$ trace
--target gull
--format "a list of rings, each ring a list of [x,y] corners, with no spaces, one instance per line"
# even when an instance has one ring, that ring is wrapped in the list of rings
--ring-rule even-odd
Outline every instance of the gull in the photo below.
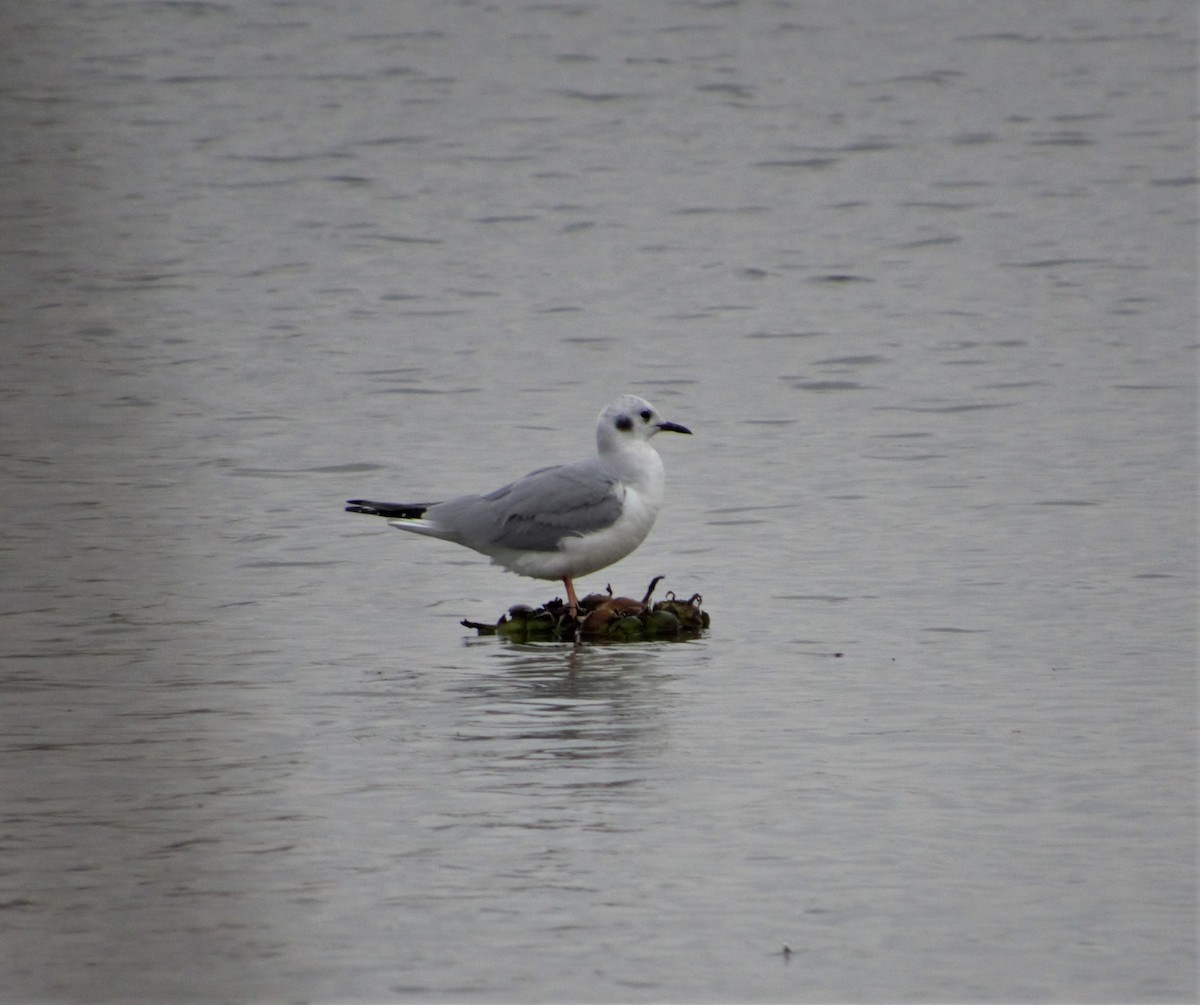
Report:
[[[652,528],[664,498],[664,463],[649,440],[661,431],[690,434],[689,428],[664,420],[656,408],[639,396],[624,394],[605,407],[596,424],[597,456],[571,463],[541,468],[484,495],[466,495],[435,503],[392,503],[360,499],[348,500],[345,511],[385,517],[391,527],[456,543],[490,557],[493,563],[524,577],[563,581],[572,618],[579,607],[573,580],[614,564],[637,548]]]

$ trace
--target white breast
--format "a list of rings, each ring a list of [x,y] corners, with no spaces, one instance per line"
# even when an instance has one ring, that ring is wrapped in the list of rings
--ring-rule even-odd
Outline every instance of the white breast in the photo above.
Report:
[[[585,536],[565,539],[560,546],[562,555],[570,562],[570,576],[583,576],[604,568],[622,559],[638,547],[647,536],[656,519],[661,501],[661,490],[655,498],[628,488],[621,517],[612,526]]]

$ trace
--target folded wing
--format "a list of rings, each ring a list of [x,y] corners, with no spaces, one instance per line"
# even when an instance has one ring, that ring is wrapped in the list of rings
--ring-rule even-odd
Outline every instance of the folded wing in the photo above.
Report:
[[[532,551],[556,551],[563,537],[583,535],[609,527],[620,517],[625,490],[618,480],[592,462],[539,469],[486,495],[461,497],[430,507],[423,517],[468,546],[485,549],[489,546]]]

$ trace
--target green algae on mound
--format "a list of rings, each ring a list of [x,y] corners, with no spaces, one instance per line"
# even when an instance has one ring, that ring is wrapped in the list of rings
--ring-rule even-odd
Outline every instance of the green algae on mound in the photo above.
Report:
[[[638,642],[642,641],[694,639],[710,626],[710,617],[701,607],[702,596],[695,594],[685,601],[669,591],[665,599],[651,604],[649,599],[662,576],[653,579],[641,600],[613,596],[610,587],[607,594],[590,594],[579,601],[578,617],[572,618],[567,604],[557,597],[536,610],[525,605],[515,605],[493,625],[463,620],[462,624],[477,631],[479,635],[499,635],[516,642],[557,641]]]

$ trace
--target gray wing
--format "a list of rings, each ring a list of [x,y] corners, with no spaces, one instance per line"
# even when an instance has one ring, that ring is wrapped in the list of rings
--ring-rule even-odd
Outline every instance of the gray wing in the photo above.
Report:
[[[620,517],[625,490],[618,480],[593,461],[540,469],[485,495],[453,499],[431,508],[425,516],[448,530],[469,547],[491,546],[534,551],[556,551],[561,538],[586,534],[609,526]]]

